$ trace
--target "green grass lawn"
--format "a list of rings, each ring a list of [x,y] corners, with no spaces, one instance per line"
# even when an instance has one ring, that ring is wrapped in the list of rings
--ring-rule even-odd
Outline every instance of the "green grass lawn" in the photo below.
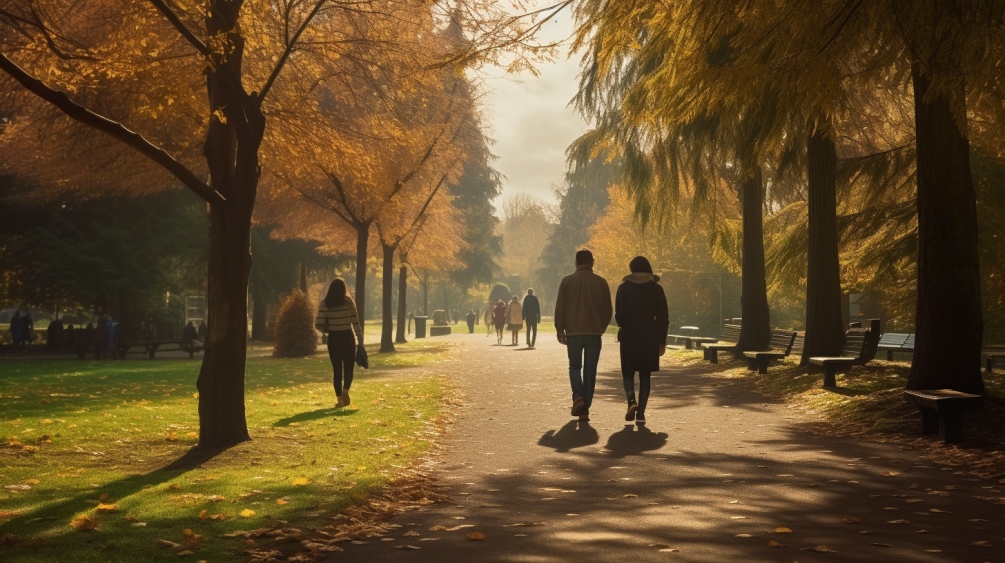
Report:
[[[428,364],[449,354],[449,344],[425,340],[400,345],[398,355],[375,354],[378,339],[370,339],[371,370],[357,370],[350,408],[335,410],[329,363],[325,355],[293,360],[249,358],[246,381],[247,418],[253,440],[209,457],[194,449],[198,430],[196,380],[200,362],[188,360],[98,362],[71,360],[4,360],[0,364],[0,558],[7,562],[64,560],[95,561],[177,560],[181,554],[192,560],[229,561],[253,544],[257,549],[304,550],[299,542],[235,536],[233,532],[265,528],[297,528],[305,532],[328,523],[332,514],[365,499],[397,476],[430,446],[449,384],[443,377],[407,375],[393,368]]]

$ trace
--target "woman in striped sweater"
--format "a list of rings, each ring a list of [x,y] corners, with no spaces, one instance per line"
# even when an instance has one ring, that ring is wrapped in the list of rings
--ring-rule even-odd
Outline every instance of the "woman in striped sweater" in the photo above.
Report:
[[[317,328],[328,335],[327,342],[328,350],[334,373],[333,379],[334,389],[338,399],[336,408],[350,405],[349,390],[353,380],[353,371],[356,354],[356,344],[363,346],[363,335],[354,302],[348,293],[344,279],[336,278],[331,282],[327,294],[320,304],[315,323]]]

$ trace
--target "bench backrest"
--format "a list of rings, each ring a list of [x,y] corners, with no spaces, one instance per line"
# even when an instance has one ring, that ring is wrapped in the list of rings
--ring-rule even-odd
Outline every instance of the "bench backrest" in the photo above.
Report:
[[[723,326],[720,337],[720,340],[726,342],[735,342],[739,340],[741,329],[740,325],[727,324]]]
[[[780,330],[773,330],[771,337],[769,347],[772,350],[777,350],[784,351],[786,355],[790,355],[796,336],[796,331]]]
[[[865,329],[854,328],[848,330],[845,335],[845,341],[841,356],[860,359],[865,359],[867,341],[869,334],[869,330]]]
[[[902,347],[907,341],[910,337],[913,345],[913,335],[905,333],[884,333],[880,338],[878,345],[884,347]]]
[[[802,356],[805,342],[805,331],[800,331],[795,333],[795,335],[790,353],[790,356],[794,354],[798,356]]]

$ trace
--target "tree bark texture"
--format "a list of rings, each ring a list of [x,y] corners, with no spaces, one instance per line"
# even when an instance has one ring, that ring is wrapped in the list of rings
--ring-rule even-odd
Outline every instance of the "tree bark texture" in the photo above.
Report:
[[[835,144],[829,132],[818,127],[809,137],[807,149],[808,163],[808,255],[806,291],[806,331],[804,349],[800,364],[806,366],[811,356],[838,356],[844,343],[844,337],[836,213],[836,172],[837,160]]]
[[[398,298],[397,313],[397,325],[396,330],[395,343],[407,343],[406,335],[407,311],[406,301],[407,293],[407,266],[403,263],[399,268]]]
[[[741,332],[737,348],[738,352],[768,349],[771,332],[770,316],[767,298],[765,261],[763,239],[763,224],[764,190],[761,170],[759,166],[751,176],[741,183],[742,219],[741,309],[743,318]]]
[[[394,257],[397,247],[387,245],[382,243],[382,316],[380,352],[395,352],[393,337],[393,310],[392,306],[393,290]]]
[[[357,233],[356,264],[355,299],[359,320],[362,328],[365,326],[366,308],[366,284],[368,243],[369,239],[370,223],[355,225]]]
[[[983,393],[984,387],[980,370],[983,331],[976,200],[969,158],[969,142],[955,116],[966,116],[965,107],[953,108],[951,98],[965,105],[963,78],[955,79],[949,88],[933,89],[930,75],[915,61],[912,70],[914,87],[917,157],[917,196],[919,243],[918,256],[918,296],[916,312],[916,345],[907,387],[911,389],[938,389],[947,388],[970,393]]]

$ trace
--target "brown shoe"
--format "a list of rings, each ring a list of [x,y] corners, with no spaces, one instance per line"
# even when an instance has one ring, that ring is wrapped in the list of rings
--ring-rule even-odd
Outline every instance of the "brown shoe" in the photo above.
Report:
[[[582,397],[575,397],[574,400],[571,411],[571,416],[579,416],[587,412],[585,402]]]

